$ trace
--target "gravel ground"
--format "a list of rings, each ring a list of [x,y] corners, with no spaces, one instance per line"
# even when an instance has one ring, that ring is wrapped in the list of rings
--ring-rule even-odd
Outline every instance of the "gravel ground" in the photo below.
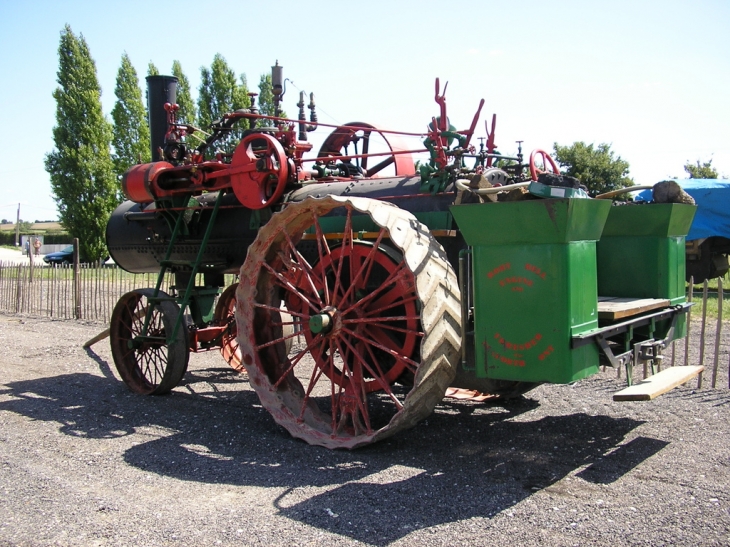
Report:
[[[155,545],[419,545],[728,545],[730,541],[730,389],[695,389],[696,381],[649,403],[614,403],[610,395],[623,386],[611,370],[571,386],[543,385],[517,401],[497,404],[445,400],[427,421],[391,440],[354,452],[330,451],[293,440],[263,411],[244,377],[230,371],[217,353],[194,355],[184,383],[168,396],[148,398],[132,395],[118,379],[106,340],[85,351],[81,345],[104,328],[102,324],[0,316],[0,545]],[[720,377],[727,386],[727,350],[722,350]]]

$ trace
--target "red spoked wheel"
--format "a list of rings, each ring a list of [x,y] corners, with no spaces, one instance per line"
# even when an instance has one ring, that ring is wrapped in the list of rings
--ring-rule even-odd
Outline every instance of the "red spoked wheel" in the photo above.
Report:
[[[294,436],[330,448],[352,448],[373,442],[413,425],[432,411],[453,378],[460,345],[460,313],[458,283],[442,248],[410,213],[374,199],[330,197],[291,204],[262,228],[242,268],[237,300],[245,311],[236,314],[242,359],[252,385],[275,420]],[[282,299],[305,340],[288,355],[284,343],[292,337],[282,331],[287,324],[279,311]],[[371,244],[352,238],[353,218],[368,214],[378,229]],[[342,218],[343,233],[324,235],[319,218],[330,213]],[[307,261],[298,249],[299,240],[308,229],[314,242],[316,259]],[[404,377],[410,381],[407,387],[396,382]]]
[[[231,173],[230,178],[233,191],[240,203],[249,209],[258,210],[269,206],[277,202],[283,193],[288,179],[289,172],[286,154],[280,143],[273,137],[265,133],[253,133],[244,137],[235,149],[231,162]]]
[[[147,395],[155,395],[167,393],[177,386],[187,370],[189,355],[186,326],[180,324],[174,339],[169,339],[180,312],[179,307],[174,301],[151,299],[154,289],[140,289],[126,293],[120,298],[113,311],[110,323],[110,342],[113,359],[120,375],[125,383],[132,391]],[[147,313],[152,308],[146,336],[142,336]],[[159,291],[158,298],[170,298],[166,293]]]
[[[241,356],[238,342],[236,338],[237,334],[237,329],[235,319],[235,315],[236,293],[237,285],[231,285],[225,289],[218,299],[214,313],[214,324],[226,327],[221,336],[221,342],[220,352],[225,361],[234,369],[239,372],[244,372],[245,370],[241,362]]]
[[[246,372],[241,360],[241,354],[237,337],[237,327],[235,317],[237,285],[234,284],[226,288],[220,296],[216,305],[214,313],[214,324],[225,327],[220,340],[220,351],[223,358],[232,368],[238,372]],[[292,345],[292,337],[288,336],[294,333],[293,324],[291,317],[283,308],[281,311],[282,319],[288,323],[284,327],[284,335],[287,336],[286,347],[288,353]]]
[[[550,155],[546,151],[539,149],[531,151],[529,162],[529,168],[532,181],[537,181],[539,174],[551,172],[557,175],[560,175],[560,170]]]
[[[343,126],[337,127],[324,141],[318,153],[318,157],[325,157],[329,156],[335,159],[340,156],[355,155],[366,155],[373,152],[378,153],[408,150],[407,146],[399,135],[381,133],[375,126],[362,122],[352,122]],[[352,160],[356,166],[362,167],[368,177],[376,176],[389,166],[393,165],[396,176],[406,176],[415,174],[415,164],[411,154],[395,154],[390,156],[379,156],[356,158]]]
[[[312,269],[306,284],[303,288],[305,299],[301,298],[301,292],[287,291],[285,299],[287,307],[300,321],[304,337],[318,368],[335,384],[346,392],[356,385],[366,393],[388,389],[402,374],[415,372],[417,364],[414,360],[421,335],[414,276],[405,266],[401,255],[382,245],[348,239],[336,247],[327,250]],[[358,380],[351,380],[348,371],[356,371]]]

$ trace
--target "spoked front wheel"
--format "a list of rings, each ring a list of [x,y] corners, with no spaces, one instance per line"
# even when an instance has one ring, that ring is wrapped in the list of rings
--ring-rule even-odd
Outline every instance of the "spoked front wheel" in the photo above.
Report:
[[[180,324],[173,340],[169,339],[180,313],[179,307],[174,301],[151,299],[154,289],[139,289],[127,293],[120,298],[113,311],[110,324],[110,340],[112,355],[117,369],[124,382],[132,391],[146,395],[167,393],[177,386],[185,373],[189,357],[185,324]],[[142,332],[149,309],[152,308],[146,335]],[[159,291],[158,298],[170,298],[166,293]]]
[[[432,411],[453,378],[460,346],[460,314],[458,282],[441,246],[411,214],[382,201],[331,196],[292,204],[276,215],[261,229],[242,266],[236,317],[242,360],[254,388],[274,419],[294,436],[329,448],[353,448],[379,440],[414,424]],[[305,340],[287,355],[285,328],[293,323]],[[307,260],[297,248],[305,230],[315,249]],[[340,219],[338,233],[324,233],[321,217]],[[364,219],[374,227],[367,242],[355,238],[362,232],[352,227],[362,224]],[[279,308],[282,299],[292,319],[283,318]]]

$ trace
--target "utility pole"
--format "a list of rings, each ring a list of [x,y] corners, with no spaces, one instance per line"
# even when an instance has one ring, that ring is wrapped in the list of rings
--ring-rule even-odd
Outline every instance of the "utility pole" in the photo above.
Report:
[[[19,232],[20,212],[20,202],[18,205],[16,221],[16,234],[15,243],[16,247],[19,246]]]

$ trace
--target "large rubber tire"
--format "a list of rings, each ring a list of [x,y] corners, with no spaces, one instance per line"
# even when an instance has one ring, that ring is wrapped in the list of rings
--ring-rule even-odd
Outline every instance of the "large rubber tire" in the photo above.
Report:
[[[122,296],[115,306],[110,323],[110,344],[115,365],[123,381],[134,392],[147,395],[158,395],[168,393],[179,384],[187,369],[189,357],[186,326],[184,322],[179,328],[174,340],[167,340],[180,314],[179,306],[173,301],[149,301],[154,289],[140,289],[129,292]],[[161,340],[140,342],[136,339],[142,332],[147,311],[151,305],[152,311],[147,334]],[[168,297],[166,293],[160,291],[158,297]]]
[[[455,373],[461,341],[459,291],[456,276],[442,247],[413,215],[388,203],[365,198],[329,196],[321,199],[310,198],[290,205],[276,215],[261,229],[241,269],[236,312],[242,361],[262,404],[294,437],[329,448],[353,448],[375,442],[414,425],[431,413],[446,391]],[[303,333],[307,342],[287,356],[278,305],[282,299]],[[352,217],[367,214],[379,228],[375,241],[366,245],[352,238]],[[318,219],[332,212],[347,220],[339,244],[323,233]],[[303,233],[311,228],[319,250],[318,260],[311,264],[296,250]],[[413,373],[413,384],[405,387],[395,382],[405,369]],[[331,320],[329,327],[320,328],[323,318]]]

